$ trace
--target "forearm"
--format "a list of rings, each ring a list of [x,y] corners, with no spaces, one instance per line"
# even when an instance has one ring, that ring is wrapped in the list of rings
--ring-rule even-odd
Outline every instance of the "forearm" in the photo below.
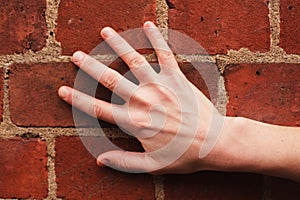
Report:
[[[228,125],[226,131],[225,129],[224,134],[228,134],[227,140],[228,156],[230,156],[237,160],[230,165],[229,164],[227,170],[242,171],[258,173],[292,179],[295,180],[300,181],[300,127],[286,127],[267,124],[244,118],[232,118],[232,126]]]

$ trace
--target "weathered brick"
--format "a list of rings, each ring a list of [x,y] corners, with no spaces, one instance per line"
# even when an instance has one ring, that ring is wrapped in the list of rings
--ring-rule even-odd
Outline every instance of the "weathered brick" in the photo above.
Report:
[[[225,84],[229,98],[229,102],[227,106],[227,114],[231,116],[242,116],[269,123],[284,125],[300,126],[300,64],[238,64],[228,66],[225,71]]]
[[[12,122],[20,126],[69,126],[73,125],[73,121],[71,107],[58,98],[57,91],[60,85],[66,85],[72,86],[77,72],[77,70],[75,66],[69,63],[49,63],[43,64],[39,63],[37,64],[18,64],[12,65],[10,71],[9,84],[10,93],[9,97],[10,101],[10,113]]]
[[[0,70],[0,78],[1,76],[0,81],[0,121],[2,121],[3,117],[2,118],[3,114],[3,103],[4,87],[4,76],[3,78],[4,74],[4,70],[2,70],[4,69]]]
[[[192,63],[186,62],[181,62],[180,61],[179,66],[181,70],[189,81],[195,85],[204,95],[210,99],[216,99],[218,92],[218,87],[219,73],[213,70],[212,68],[216,67],[216,65],[212,63],[204,63],[196,62]]]
[[[169,9],[169,28],[180,31],[196,40],[208,53],[213,54],[220,53],[224,54],[230,49],[238,50],[243,47],[248,48],[253,51],[258,51],[265,52],[269,50],[270,42],[270,31],[268,15],[269,14],[267,1],[263,0],[248,0],[244,1],[234,0],[230,0],[225,2],[221,0],[204,0],[200,1],[194,0],[183,1],[177,0],[168,0]],[[172,41],[172,33],[170,36]]]
[[[70,63],[39,63],[37,64],[16,64],[11,66],[10,81],[9,79],[10,89],[10,113],[12,122],[19,126],[56,126],[65,127],[74,126],[74,124],[71,106],[60,99],[57,94],[57,91],[60,86],[65,85],[72,87],[74,86],[74,82],[78,71],[76,66]],[[88,76],[81,76],[82,78],[81,90],[86,92],[90,91],[89,88],[91,84],[95,81]],[[98,87],[97,97],[106,100],[110,100],[111,92],[103,87]],[[76,125],[85,126],[91,124],[90,122],[91,118],[86,115],[81,115],[83,121]],[[105,127],[109,124],[102,123]]]
[[[48,188],[47,159],[46,142],[36,139],[24,139],[16,138],[14,139],[0,139],[0,198],[22,198],[41,199],[47,197]]]
[[[262,176],[258,175],[251,174],[231,173],[209,172],[199,172],[199,173],[188,175],[171,175],[165,176],[165,199],[171,200],[176,199],[228,199],[232,200],[237,199],[261,199],[263,192],[263,180]]]
[[[57,189],[57,197],[65,199],[154,199],[155,194],[151,176],[144,174],[131,174],[119,172],[112,169],[100,167],[96,166],[96,160],[85,148],[78,137],[67,137],[63,136],[56,139],[56,158],[55,162]],[[127,150],[140,150],[141,148],[135,140],[123,139],[115,139],[114,142]],[[93,145],[101,149],[102,143]]]
[[[66,0],[62,0],[60,3],[58,18],[58,25],[56,31],[56,39],[62,44],[63,54],[71,54],[78,49],[86,52],[90,52],[97,45],[102,41],[99,33],[102,28],[109,26],[119,31],[123,31],[135,28],[141,28],[144,21],[148,20],[155,21],[156,11],[156,0],[132,0],[124,2],[125,1],[101,0],[76,1]]]
[[[77,72],[77,67],[70,63],[39,63],[35,64],[15,64],[10,67],[10,73],[9,82],[10,116],[13,123],[19,126],[52,126],[65,127],[74,126],[72,111],[71,106],[60,99],[57,94],[58,88],[63,85],[67,85],[73,87]],[[181,68],[189,80],[190,80],[209,97],[207,87],[203,81],[201,76],[191,64],[187,63],[180,63]],[[97,90],[96,97],[107,101],[111,101],[111,92],[102,86],[98,86]],[[127,66],[119,58],[109,66],[122,74],[126,73],[128,70]],[[88,76],[84,76],[82,80],[81,89],[87,93],[91,90],[91,85],[96,83]],[[84,126],[91,124],[90,117],[81,114],[82,119],[79,125]],[[108,123],[101,122],[101,127],[112,127]],[[206,73],[205,69],[202,73]]]
[[[17,0],[7,1],[1,0],[0,3],[0,47],[0,55],[18,53],[23,53],[28,50],[37,51],[42,49],[46,44],[47,33],[47,29],[45,17],[46,4],[46,0]]]
[[[272,200],[292,199],[296,199],[299,198],[300,194],[300,183],[298,182],[294,182],[289,180],[276,178],[272,178],[271,184],[272,186],[271,191],[272,196]]]
[[[287,53],[300,54],[300,48],[299,50],[300,42],[300,28],[299,30],[300,24],[299,20],[300,10],[300,3],[299,1],[289,0],[281,0],[280,3],[280,13],[281,17],[280,24],[281,28],[280,35],[280,45]]]

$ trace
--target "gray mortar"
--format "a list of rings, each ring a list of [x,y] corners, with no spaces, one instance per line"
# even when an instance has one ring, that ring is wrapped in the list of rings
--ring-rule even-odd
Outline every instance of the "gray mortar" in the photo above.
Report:
[[[155,186],[155,199],[158,200],[164,200],[165,196],[164,189],[164,177],[162,176],[153,176],[153,182]]]
[[[280,0],[271,0],[268,6],[269,6],[269,16],[271,35],[270,34],[271,43],[271,51],[273,48],[277,48],[279,44],[280,32]]]
[[[162,28],[167,29],[168,27],[168,7],[165,0],[156,0],[156,19],[157,17],[156,21],[159,28]]]

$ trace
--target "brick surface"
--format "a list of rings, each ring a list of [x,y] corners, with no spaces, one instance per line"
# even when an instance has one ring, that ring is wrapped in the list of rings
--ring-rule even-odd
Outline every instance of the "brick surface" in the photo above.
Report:
[[[244,1],[234,0],[230,0],[225,2],[221,0],[204,0],[200,1],[194,0],[183,1],[177,0],[168,0],[169,9],[169,28],[179,31],[193,38],[211,54],[222,53],[222,54],[226,53],[228,49],[233,49],[237,50],[243,47],[248,48],[253,51],[258,51],[265,52],[269,50],[270,42],[270,31],[268,15],[269,14],[267,1],[263,0],[248,0]]]
[[[190,82],[194,84],[204,95],[210,99],[216,99],[218,92],[218,85],[219,73],[215,71],[216,70],[216,65],[211,63],[202,63],[198,62],[192,63],[186,62],[182,62],[178,64],[181,70]]]
[[[15,0],[9,1],[1,0],[0,3],[0,47],[0,55],[18,53],[23,53],[28,50],[37,51],[43,48],[46,44],[47,33],[47,29],[45,17],[46,4],[46,0]]]
[[[88,152],[82,144],[79,138],[75,137],[63,137],[56,138],[56,162],[55,167],[56,171],[57,193],[57,197],[65,199],[154,199],[155,194],[151,176],[143,174],[134,174],[122,173],[108,168],[98,167],[96,164],[96,159],[90,154]],[[121,139],[115,139],[114,142],[127,150],[141,150],[141,148],[135,140]],[[94,144],[94,146],[101,148],[102,144]]]
[[[203,172],[202,172],[197,173],[189,175],[171,175],[165,176],[165,195],[167,200],[184,199],[196,200],[197,199],[224,199],[229,200],[250,199],[248,200],[257,199],[261,199],[263,192],[263,180],[262,176],[250,174],[230,173]]]
[[[89,52],[101,42],[100,35],[99,33],[101,29],[107,26],[114,28],[118,31],[123,31],[135,28],[141,28],[144,21],[148,20],[155,21],[156,5],[156,0],[131,0],[124,2],[125,1],[101,0],[76,1],[66,0],[62,0],[60,3],[58,18],[58,25],[56,31],[56,39],[62,44],[63,54],[71,54],[76,50],[81,50]]]
[[[73,87],[77,72],[77,67],[70,63],[40,63],[38,64],[18,64],[11,66],[10,81],[9,79],[10,89],[10,113],[12,122],[19,126],[54,126],[65,127],[74,126],[74,124],[71,106],[60,99],[57,94],[57,91],[60,86],[65,85]],[[81,76],[82,83],[80,88],[82,91],[89,92],[89,86],[96,83],[88,76]],[[98,90],[99,95],[97,97],[106,100],[110,100],[111,93],[103,87],[99,87]],[[77,124],[83,126],[91,124],[90,122],[91,118],[82,114],[78,114],[80,120],[82,118],[81,122]],[[104,126],[108,126],[108,124],[103,124]]]
[[[2,70],[4,69],[0,70],[0,78],[1,76],[0,81],[0,121],[4,120],[3,119],[2,114],[3,116],[3,103],[4,87],[4,79],[3,74],[4,76],[4,70]]]
[[[73,121],[71,107],[58,98],[57,91],[60,85],[66,85],[72,86],[76,75],[77,70],[75,66],[69,63],[47,63],[45,64],[16,64],[11,66],[9,83],[10,87],[10,113],[12,122],[20,126],[69,126],[73,125]]]
[[[280,23],[281,27],[280,36],[280,46],[288,53],[300,54],[300,48],[299,50],[300,42],[300,24],[299,20],[300,10],[300,3],[299,1],[289,0],[281,0],[280,3],[280,10],[281,18]]]
[[[226,68],[225,73],[225,85],[228,92],[229,100],[227,107],[227,114],[231,116],[242,116],[269,123],[283,125],[300,126],[300,64],[240,64],[238,65],[231,65]]]
[[[295,199],[299,198],[300,194],[300,183],[298,182],[294,182],[289,180],[276,178],[272,178],[272,189],[271,187],[272,195],[272,200],[278,200],[291,199]]]
[[[73,87],[77,72],[77,67],[70,63],[41,63],[37,64],[18,64],[12,65],[10,70],[9,87],[10,93],[9,97],[10,101],[10,116],[13,123],[19,126],[38,126],[42,127],[46,126],[61,127],[65,127],[74,126],[72,111],[71,106],[60,99],[57,94],[58,88],[63,85],[67,85]],[[209,93],[205,84],[201,76],[191,64],[187,63],[180,63],[181,68],[189,80],[190,80],[209,97]],[[91,85],[95,86],[95,82],[88,76],[82,76],[80,90],[90,93]],[[111,92],[102,86],[98,86],[96,97],[110,102],[111,96]],[[109,66],[123,74],[129,71],[127,67],[119,58]],[[91,124],[91,118],[78,112],[77,111],[80,121],[77,125],[86,126]],[[101,122],[101,127],[110,127],[113,126],[107,123]]]
[[[46,197],[48,192],[47,167],[47,157],[46,146],[45,142],[37,139],[21,139],[17,138],[15,139],[0,139],[0,198],[22,198],[41,199]]]

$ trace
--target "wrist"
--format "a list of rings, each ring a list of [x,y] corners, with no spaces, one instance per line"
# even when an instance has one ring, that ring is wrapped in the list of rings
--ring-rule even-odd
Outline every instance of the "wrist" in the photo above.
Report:
[[[287,178],[299,181],[300,179],[300,163],[298,156],[300,153],[299,132],[299,128],[293,127],[286,127],[268,124],[245,118],[239,117],[226,117],[224,123],[223,131],[217,144],[211,152],[202,161],[203,165],[202,169],[209,170],[223,171],[246,172],[256,173]]]
[[[225,117],[224,122],[223,129],[218,142],[210,154],[206,157],[205,161],[207,166],[209,170],[223,171],[227,171],[254,172],[255,170],[254,166],[257,167],[257,154],[255,146],[256,140],[250,133],[249,129],[251,129],[251,120],[246,118],[238,117]]]

